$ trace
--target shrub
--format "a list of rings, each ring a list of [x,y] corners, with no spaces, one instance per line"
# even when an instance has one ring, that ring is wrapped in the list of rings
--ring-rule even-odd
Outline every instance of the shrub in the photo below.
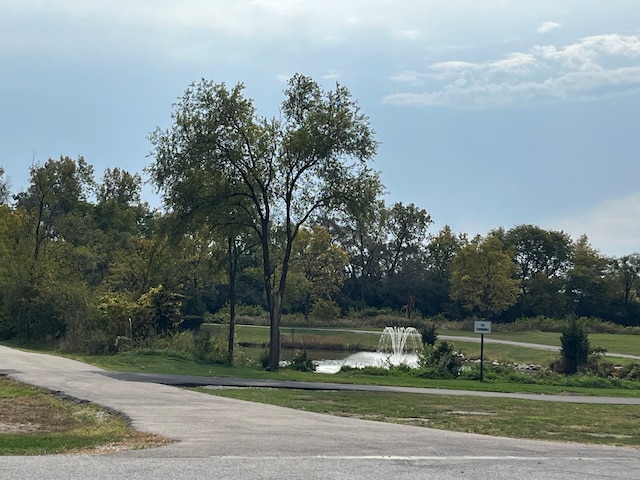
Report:
[[[264,349],[261,354],[259,358],[259,362],[261,366],[263,369],[267,369],[269,366],[269,351],[268,349]]]
[[[435,345],[437,339],[437,335],[435,323],[431,322],[420,328],[420,333],[422,337],[422,343],[431,346]]]
[[[340,317],[341,313],[340,308],[336,302],[330,299],[317,299],[313,304],[310,314],[311,317],[318,320],[327,321],[334,320]]]
[[[211,337],[210,332],[206,332],[195,335],[194,340],[194,356],[199,362],[220,364],[228,362],[227,351],[224,342],[218,337]]]
[[[633,363],[624,366],[617,371],[617,376],[622,379],[631,380],[635,381],[640,380],[640,363]]]
[[[454,351],[454,345],[444,341],[434,346],[426,348],[423,353],[419,358],[419,363],[420,371],[417,375],[423,378],[455,378],[460,374],[464,358],[460,353]]]
[[[590,350],[588,337],[585,331],[575,318],[571,318],[563,331],[561,338],[561,354],[564,366],[564,373],[568,374],[572,374],[576,373],[587,364]]]
[[[308,356],[306,350],[297,350],[294,354],[294,356],[289,367],[294,370],[306,372],[313,372],[315,369],[313,362]]]

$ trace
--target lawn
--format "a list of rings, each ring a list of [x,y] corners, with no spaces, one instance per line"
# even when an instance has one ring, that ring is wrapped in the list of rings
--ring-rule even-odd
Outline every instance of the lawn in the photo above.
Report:
[[[26,385],[0,376],[0,455],[36,455],[87,452],[94,453],[109,452],[160,445],[169,441],[162,437],[135,431],[123,416],[88,403],[77,402],[61,398],[44,389]]]
[[[469,396],[441,396],[395,393],[349,392],[266,389],[210,389],[202,388],[197,390],[210,394],[328,414],[427,427],[446,430],[516,438],[640,447],[640,410],[638,406],[612,405],[573,404],[498,398],[485,398]]]

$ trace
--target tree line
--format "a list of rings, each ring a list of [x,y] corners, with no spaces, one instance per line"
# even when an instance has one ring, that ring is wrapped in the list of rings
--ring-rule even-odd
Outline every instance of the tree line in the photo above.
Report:
[[[430,213],[414,204],[386,204],[380,176],[370,166],[378,145],[368,119],[343,85],[324,91],[309,77],[294,75],[289,81],[278,118],[260,117],[241,84],[232,87],[203,80],[192,83],[172,108],[172,126],[150,134],[153,160],[146,173],[163,195],[164,209],[153,209],[141,199],[142,174],[110,167],[96,180],[94,169],[84,158],[63,157],[31,166],[28,188],[13,195],[3,177],[0,189],[0,337],[27,342],[61,342],[70,349],[100,352],[116,344],[132,328],[136,337],[161,335],[196,326],[206,317],[228,307],[232,332],[236,304],[263,308],[271,327],[270,368],[277,368],[279,357],[279,329],[282,313],[328,321],[353,312],[388,309],[405,315],[461,319],[473,316],[500,322],[535,316],[562,318],[572,315],[594,317],[624,325],[640,325],[640,255],[636,253],[617,258],[605,256],[592,247],[585,236],[573,241],[566,233],[529,225],[501,228],[473,238],[445,227],[433,233]]]

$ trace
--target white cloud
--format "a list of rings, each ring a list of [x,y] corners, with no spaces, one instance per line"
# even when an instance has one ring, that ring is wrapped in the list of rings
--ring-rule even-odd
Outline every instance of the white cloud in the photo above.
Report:
[[[619,256],[635,253],[640,253],[640,191],[621,198],[611,199],[591,210],[576,216],[556,219],[551,228],[561,229],[568,233],[576,240],[580,235],[586,234],[591,244],[604,255]]]
[[[424,79],[427,75],[418,72],[412,71],[405,71],[398,74],[391,76],[390,79],[395,82],[402,83],[413,86],[423,85]]]
[[[556,29],[560,27],[560,24],[556,22],[551,21],[548,21],[544,22],[538,27],[536,31],[539,33],[546,33],[552,30]]]
[[[340,78],[340,74],[339,70],[331,69],[327,71],[322,75],[321,74],[321,78],[325,80],[336,80]]]
[[[414,41],[419,39],[423,36],[419,30],[411,29],[402,29],[400,30],[396,30],[392,32],[393,37],[397,39],[404,40]]]
[[[393,94],[384,98],[385,102],[398,105],[449,106],[459,108],[485,108],[529,105],[569,100],[578,101],[640,92],[640,36],[611,34],[586,37],[574,43],[559,48],[553,45],[533,46],[529,52],[512,52],[497,60],[480,63],[461,61],[449,61],[432,64],[425,73],[412,72],[412,77],[432,80],[430,90],[419,92],[412,91]]]

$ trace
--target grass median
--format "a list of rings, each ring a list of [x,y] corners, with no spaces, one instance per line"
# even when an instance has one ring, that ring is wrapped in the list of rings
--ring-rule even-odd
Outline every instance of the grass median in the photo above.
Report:
[[[109,453],[124,450],[143,448],[165,444],[168,440],[162,437],[137,431],[128,425],[126,418],[119,414],[89,403],[75,401],[63,398],[47,390],[23,384],[0,376],[0,455],[38,455],[68,453]]]
[[[217,389],[199,388],[198,391],[215,395],[276,405],[314,412],[462,432],[514,438],[595,444],[604,444],[640,448],[640,410],[637,405],[610,405],[559,403],[502,398],[486,398],[470,396],[430,395],[395,393],[319,391],[253,388],[243,389]]]

